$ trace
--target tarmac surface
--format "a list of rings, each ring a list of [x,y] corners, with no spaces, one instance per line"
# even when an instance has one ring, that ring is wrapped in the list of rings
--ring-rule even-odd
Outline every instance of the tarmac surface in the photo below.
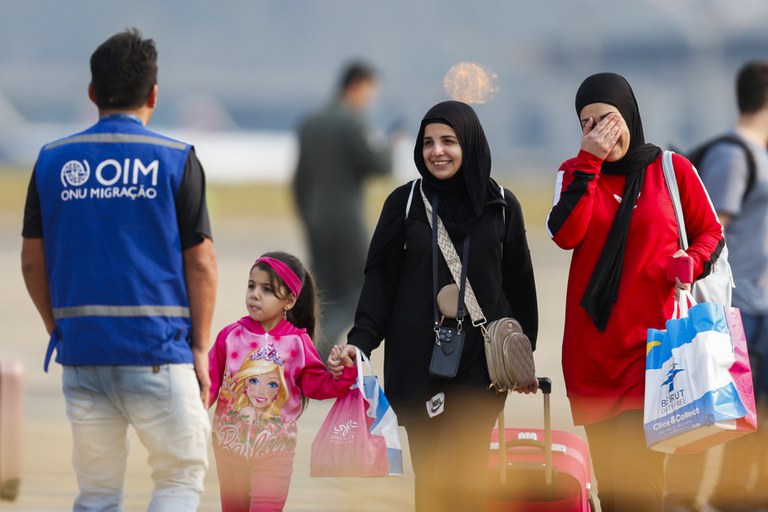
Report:
[[[0,338],[0,357],[20,359],[25,369],[25,412],[23,437],[23,473],[19,495],[14,502],[0,501],[0,512],[41,512],[70,510],[77,490],[75,475],[71,467],[71,434],[65,414],[61,386],[61,367],[53,363],[47,375],[42,369],[47,337],[34,307],[26,292],[20,271],[21,224],[26,178],[0,173],[0,319],[4,334]],[[213,187],[208,194],[219,266],[219,288],[212,333],[245,314],[243,302],[248,269],[254,259],[267,250],[280,249],[305,257],[300,226],[294,215],[287,190],[273,187],[245,187],[221,189]],[[535,357],[538,375],[550,377],[553,381],[552,410],[552,427],[585,436],[582,428],[573,426],[563,385],[560,356],[566,276],[570,254],[557,248],[548,238],[543,228],[551,197],[550,191],[526,185],[524,192],[513,183],[503,183],[518,194],[524,209],[536,276],[540,314],[540,335]],[[406,434],[401,427],[405,467],[404,476],[368,479],[354,478],[313,478],[309,476],[309,446],[333,401],[312,401],[299,422],[299,444],[286,511],[407,511],[413,509],[413,475],[408,455]],[[145,451],[135,434],[131,433],[131,447],[126,478],[124,511],[145,511],[152,487]],[[510,394],[505,412],[506,426],[542,427],[542,396]],[[213,452],[199,511],[219,511],[219,497]],[[395,186],[390,182],[381,182],[371,190],[366,214],[373,226],[386,192]],[[382,348],[374,352],[372,359],[376,371],[381,375]]]

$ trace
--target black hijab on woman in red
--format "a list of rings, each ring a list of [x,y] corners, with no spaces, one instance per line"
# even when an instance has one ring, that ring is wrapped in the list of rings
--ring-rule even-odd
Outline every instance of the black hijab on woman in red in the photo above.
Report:
[[[444,101],[433,106],[425,115],[421,123],[414,150],[414,160],[417,168],[422,177],[425,194],[431,200],[436,193],[438,198],[438,213],[450,234],[462,236],[470,232],[476,221],[482,214],[486,204],[503,200],[499,191],[489,178],[491,173],[491,153],[484,131],[474,110],[467,104],[457,101]],[[452,127],[456,133],[462,152],[462,164],[460,170],[453,176],[445,181],[434,178],[427,168],[423,156],[423,142],[425,126],[433,123],[441,123]]]
[[[641,119],[636,99],[630,86],[624,77],[614,73],[599,73],[586,78],[578,89],[575,100],[576,113],[578,117],[585,106],[596,103],[605,103],[615,106],[624,119],[629,131],[630,138],[628,151],[624,157],[614,162],[603,162],[600,172],[604,174],[614,174],[627,176],[622,199],[610,228],[606,242],[580,303],[590,316],[598,329],[604,331],[610,316],[612,308],[617,298],[623,264],[625,247],[632,214],[643,184],[646,167],[656,160],[661,153],[661,148],[645,142]]]

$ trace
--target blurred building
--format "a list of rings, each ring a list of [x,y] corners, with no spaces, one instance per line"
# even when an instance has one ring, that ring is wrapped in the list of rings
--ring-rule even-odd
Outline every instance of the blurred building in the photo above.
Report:
[[[205,114],[190,108],[186,97],[213,96],[224,106],[232,122],[245,129],[291,130],[304,113],[323,100],[333,86],[336,71],[347,59],[360,56],[375,63],[384,77],[375,115],[382,127],[400,120],[415,133],[419,119],[432,104],[447,97],[441,82],[448,68],[463,61],[480,63],[497,73],[499,90],[489,103],[476,106],[491,142],[496,172],[529,173],[553,168],[577,149],[579,126],[572,103],[580,80],[593,72],[614,71],[627,76],[637,95],[648,141],[685,148],[723,129],[735,116],[733,76],[744,60],[768,56],[768,3],[763,0],[578,0],[550,0],[543,2],[440,0],[395,0],[377,4],[352,0],[280,2],[265,0],[224,3],[138,0],[122,11],[98,0],[73,0],[66,2],[0,0],[0,90],[28,120],[80,122],[94,115],[85,97],[89,54],[106,36],[133,25],[158,42],[160,57],[160,106],[155,118],[158,123],[174,125]],[[0,138],[9,123],[0,117]]]

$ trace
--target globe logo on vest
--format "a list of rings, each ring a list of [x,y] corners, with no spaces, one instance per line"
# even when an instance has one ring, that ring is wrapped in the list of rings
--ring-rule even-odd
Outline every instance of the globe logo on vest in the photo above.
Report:
[[[82,165],[79,161],[71,160],[64,164],[61,171],[61,179],[62,183],[66,188],[67,184],[74,186],[81,186],[87,181],[90,175],[90,167],[87,161],[83,161]]]

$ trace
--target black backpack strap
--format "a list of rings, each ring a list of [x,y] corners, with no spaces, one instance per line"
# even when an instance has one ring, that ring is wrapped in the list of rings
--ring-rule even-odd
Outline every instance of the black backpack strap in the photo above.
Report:
[[[746,155],[748,175],[744,193],[742,197],[742,202],[747,195],[753,188],[756,182],[756,163],[751,149],[747,143],[740,137],[732,134],[723,134],[703,144],[691,152],[690,159],[698,169],[699,165],[708,151],[717,144],[724,143],[728,143],[740,146]]]

